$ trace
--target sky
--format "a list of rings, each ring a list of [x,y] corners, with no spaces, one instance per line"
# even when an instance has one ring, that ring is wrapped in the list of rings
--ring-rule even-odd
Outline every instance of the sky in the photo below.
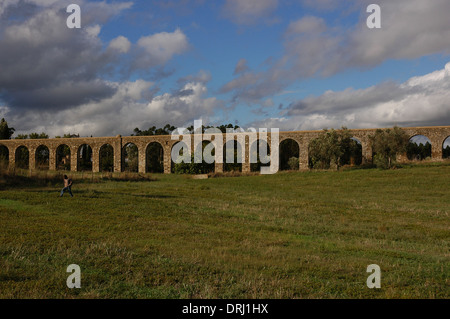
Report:
[[[20,134],[45,132],[51,137],[68,133],[83,136],[100,136],[131,135],[134,128],[162,127],[167,123],[181,128],[193,125],[194,120],[202,119],[204,125],[234,124],[246,128],[278,128],[283,131],[294,130],[320,130],[326,128],[370,128],[450,125],[450,0],[182,0],[176,1],[0,0],[0,115]],[[366,21],[370,14],[366,9],[373,2],[381,7],[381,28],[368,28]],[[66,22],[71,13],[66,12],[67,6],[73,3],[81,7],[81,28],[68,28]]]

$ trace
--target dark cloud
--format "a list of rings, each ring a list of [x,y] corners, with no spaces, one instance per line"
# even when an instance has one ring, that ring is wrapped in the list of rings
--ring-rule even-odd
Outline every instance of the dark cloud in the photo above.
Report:
[[[91,100],[96,100],[112,95],[115,91],[98,77],[110,70],[111,66],[117,59],[118,55],[110,50],[103,50],[101,41],[96,37],[101,28],[96,25],[87,25],[81,29],[70,29],[66,27],[67,13],[62,8],[46,7],[25,3],[27,10],[18,12],[13,5],[3,13],[0,22],[0,95],[12,110],[21,111],[28,109],[50,109],[54,108],[63,109]],[[103,11],[100,7],[104,7],[105,3],[98,3],[98,7],[88,4],[92,9],[85,14],[85,19],[95,21],[94,16],[99,15],[100,21],[104,21],[123,6],[119,4]]]

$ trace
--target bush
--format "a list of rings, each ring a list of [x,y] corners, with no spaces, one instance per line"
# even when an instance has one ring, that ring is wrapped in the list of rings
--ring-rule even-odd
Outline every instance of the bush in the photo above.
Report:
[[[290,157],[288,161],[288,165],[291,170],[298,170],[299,168],[299,159],[295,157]]]
[[[194,155],[191,155],[191,163],[175,163],[174,166],[174,173],[179,174],[207,174],[215,171],[214,170],[215,164],[213,163],[209,164],[204,161],[201,162],[203,163],[195,163],[194,160]]]
[[[373,162],[376,167],[379,168],[383,169],[387,169],[390,167],[388,157],[386,157],[380,154],[376,154],[373,158]],[[392,162],[391,164],[393,164]]]

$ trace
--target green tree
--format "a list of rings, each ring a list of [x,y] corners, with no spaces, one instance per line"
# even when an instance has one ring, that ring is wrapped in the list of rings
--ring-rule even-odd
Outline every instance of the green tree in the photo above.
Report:
[[[447,145],[446,148],[443,149],[443,158],[450,158],[450,145]]]
[[[38,134],[40,133],[33,133],[29,134],[29,138],[32,139],[48,139],[49,137],[46,133],[42,132],[43,133]]]
[[[413,159],[423,160],[431,156],[432,149],[431,148],[431,144],[427,141],[425,145],[422,143],[418,144],[410,141],[407,146],[407,156],[409,160],[415,160]]]
[[[374,163],[377,167],[386,169],[390,168],[395,164],[396,156],[397,154],[406,152],[409,141],[408,135],[400,128],[395,126],[391,129],[384,129],[386,130],[378,129],[376,130],[375,134],[370,136],[371,145],[372,145]]]
[[[156,126],[153,126],[148,129],[143,131],[138,128],[135,128],[133,132],[135,132],[130,136],[144,136],[163,135],[170,135],[172,131],[173,131],[177,128],[169,124],[166,124],[164,127],[160,128],[156,128]]]
[[[138,172],[138,149],[136,145],[131,143],[128,144],[124,146],[122,154],[123,158],[123,170],[129,172]]]
[[[327,169],[333,166],[339,169],[340,166],[350,163],[350,158],[358,153],[359,149],[358,143],[352,139],[352,136],[350,132],[345,126],[340,130],[324,130],[316,139],[312,140],[309,146],[309,156],[310,168]]]
[[[164,168],[163,149],[162,145],[156,142],[154,142],[149,144],[146,151],[146,160],[147,158],[146,166],[146,170],[147,172],[156,173],[162,173],[164,172]]]
[[[100,156],[99,154],[100,160],[100,171],[107,171],[112,172],[114,168],[114,150],[112,146],[108,144],[105,145],[100,148]]]
[[[11,137],[14,133],[15,129],[11,127],[9,127],[7,122],[3,117],[0,122],[0,140],[6,139],[10,139]]]

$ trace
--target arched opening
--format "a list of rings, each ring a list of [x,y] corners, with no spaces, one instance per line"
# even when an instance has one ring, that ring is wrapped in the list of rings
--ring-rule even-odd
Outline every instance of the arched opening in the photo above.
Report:
[[[113,147],[109,144],[105,144],[100,148],[99,155],[99,167],[101,172],[105,171],[109,172],[113,172],[114,170],[114,151]]]
[[[127,172],[138,172],[139,159],[138,154],[138,147],[133,143],[127,143],[122,149],[122,171]]]
[[[443,143],[443,152],[442,152],[444,160],[445,159],[449,159],[450,157],[450,136],[446,138]]]
[[[71,169],[70,164],[71,166],[71,156],[70,147],[64,144],[60,145],[59,145],[56,151],[56,158],[57,170],[69,170]]]
[[[199,146],[198,144],[199,149],[201,149],[201,153],[200,158],[202,158],[202,162],[200,163],[195,163],[196,159],[198,157],[195,153],[195,148],[194,151],[194,157],[193,155],[194,162],[191,166],[196,174],[204,174],[213,173],[215,169],[215,150],[214,145],[211,141],[203,140]],[[205,160],[205,155],[212,158],[208,159],[208,161]],[[211,162],[212,160],[212,163],[207,163]]]
[[[237,171],[242,172],[242,161],[241,157],[242,151],[242,147],[240,143],[236,140],[232,140],[225,143],[223,151],[223,171],[228,172]]]
[[[91,146],[87,144],[83,144],[78,148],[77,155],[77,160],[78,170],[81,171],[92,171],[93,169],[93,154]]]
[[[43,170],[48,170],[49,168],[49,150],[47,146],[43,145],[42,145],[38,147],[36,151],[35,156],[36,169]]]
[[[250,162],[250,170],[251,172],[255,172],[260,171],[262,165],[263,166],[269,166],[270,164],[270,148],[268,144],[265,140],[258,139],[255,143],[254,141],[250,146],[249,151],[249,160],[251,161],[255,161],[256,159],[256,163],[254,162],[255,163]]]
[[[23,169],[28,169],[29,167],[29,150],[25,146],[21,146],[16,149],[15,158],[15,164],[16,168]]]
[[[181,141],[179,141],[172,146],[171,153],[171,172],[174,173],[185,173],[188,168],[190,164],[190,163],[187,162],[190,156],[190,162],[192,162],[193,158],[193,154],[189,155],[190,151],[189,148],[185,142]]]
[[[342,148],[343,153],[340,159],[340,164],[341,166],[348,165],[353,166],[357,166],[361,165],[362,161],[362,146],[361,141],[354,137],[352,137],[349,139],[342,140]]]
[[[156,142],[152,142],[147,146],[146,151],[146,172],[155,173],[163,173],[164,171],[164,152],[163,147],[160,143]]]
[[[279,150],[279,164],[280,170],[299,170],[299,155],[300,149],[298,144],[295,140],[291,139],[285,139],[280,143]]]
[[[0,170],[7,169],[9,165],[9,150],[6,146],[2,145],[0,145]]]
[[[432,154],[432,150],[431,141],[425,136],[421,135],[418,135],[411,137],[407,146],[407,158],[410,160],[415,160],[419,161],[427,159],[430,159]]]

